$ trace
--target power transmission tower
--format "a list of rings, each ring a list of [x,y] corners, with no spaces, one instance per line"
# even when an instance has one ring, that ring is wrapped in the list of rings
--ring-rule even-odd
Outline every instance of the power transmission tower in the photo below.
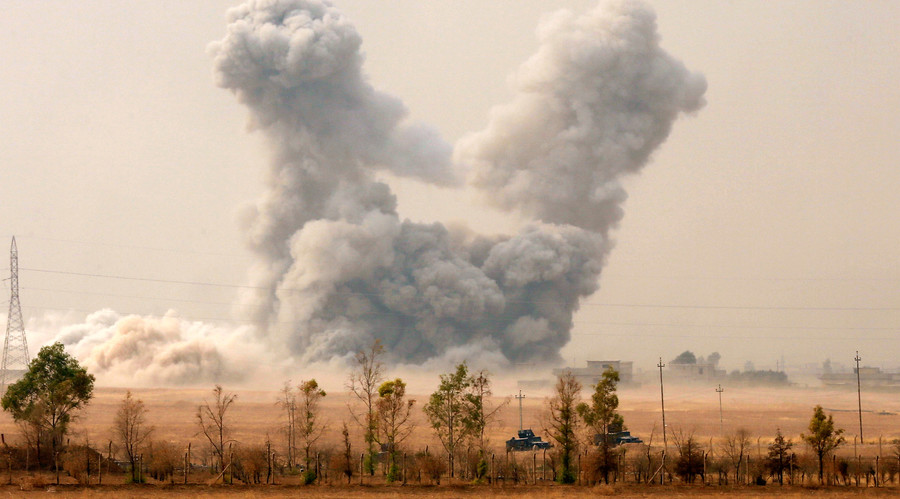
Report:
[[[3,393],[8,385],[18,380],[28,370],[29,357],[27,343],[19,298],[18,285],[18,266],[17,249],[14,236],[13,236],[10,251],[10,295],[6,334],[4,344],[2,362],[0,366],[0,393]]]

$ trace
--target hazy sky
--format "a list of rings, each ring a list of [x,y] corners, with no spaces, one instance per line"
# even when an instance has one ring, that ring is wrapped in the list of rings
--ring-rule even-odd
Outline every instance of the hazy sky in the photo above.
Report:
[[[900,167],[900,1],[655,1],[663,48],[708,79],[707,106],[694,117],[682,118],[642,175],[628,179],[629,200],[598,292],[582,304],[565,358],[579,363],[599,358],[632,359],[644,370],[687,349],[703,355],[719,350],[724,366],[737,369],[747,360],[769,369],[782,354],[789,365],[832,359],[849,365],[857,348],[866,364],[894,367],[900,346]],[[244,284],[250,260],[236,218],[239,207],[260,195],[268,148],[247,127],[246,113],[231,94],[215,86],[206,45],[225,34],[225,1],[19,1],[5,2],[0,34],[0,247],[15,234],[20,252],[21,298],[33,349],[53,335],[53,324],[82,321],[85,314],[108,306],[122,313],[161,314],[172,308],[188,319],[241,325],[240,311],[233,310],[235,287],[194,285],[188,283]],[[489,107],[511,99],[507,78],[536,48],[534,29],[542,15],[562,7],[582,11],[594,6],[592,1],[482,0],[336,1],[352,18],[364,40],[365,67],[374,86],[404,100],[414,119],[435,125],[450,142],[485,125]],[[512,232],[524,222],[479,205],[469,193],[390,179],[402,215],[416,221],[465,222],[481,232]]]

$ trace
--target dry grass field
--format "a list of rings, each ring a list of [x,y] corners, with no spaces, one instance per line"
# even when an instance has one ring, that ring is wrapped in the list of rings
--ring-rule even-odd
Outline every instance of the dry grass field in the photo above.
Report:
[[[850,391],[755,388],[732,388],[725,392],[723,399],[725,433],[743,426],[763,445],[773,437],[777,428],[796,441],[806,429],[814,406],[820,403],[844,431],[852,447],[853,437],[859,433],[856,392]],[[155,427],[154,438],[184,443],[192,441],[199,445],[195,416],[197,408],[211,393],[211,389],[133,389],[135,397],[142,399],[149,410],[148,420]],[[668,431],[691,433],[704,443],[720,436],[718,397],[713,388],[690,385],[666,386],[666,415]],[[234,439],[245,444],[264,443],[267,433],[277,445],[281,429],[281,414],[276,403],[278,391],[233,390],[239,397],[229,413]],[[658,387],[619,390],[620,410],[630,431],[647,441],[653,431],[654,445],[661,443],[661,413]],[[868,450],[872,450],[879,436],[889,441],[900,437],[900,396],[891,393],[863,392],[864,408],[875,412],[863,412],[863,428]],[[83,440],[85,435],[94,446],[103,446],[111,437],[110,431],[116,410],[125,393],[126,389],[98,388],[94,398],[75,426],[72,438]],[[354,403],[348,394],[330,392],[323,402],[322,413],[330,428],[320,441],[323,447],[334,446],[339,442],[341,421],[349,421],[349,405]],[[518,401],[512,400],[499,412],[499,420],[489,430],[490,442],[501,452],[505,440],[513,436],[518,426]],[[534,428],[537,433],[542,426],[549,392],[526,397],[523,403],[523,419],[525,426]],[[413,451],[429,445],[432,450],[439,446],[421,412],[417,410],[415,423],[417,427],[406,446]],[[8,414],[0,412],[0,432],[16,437],[18,431]],[[411,396],[418,400],[417,407],[428,397],[425,393]],[[494,404],[503,403],[504,397],[494,397]],[[356,443],[361,444],[360,433],[355,431]],[[894,414],[878,415],[879,410]]]
[[[8,497],[27,497],[78,498],[89,499],[113,497],[122,498],[140,498],[179,497],[238,499],[244,498],[263,497],[274,499],[304,497],[343,498],[380,498],[401,497],[440,498],[533,498],[546,499],[593,498],[601,496],[634,497],[660,497],[722,498],[737,496],[751,498],[781,497],[788,498],[803,498],[820,497],[833,498],[856,497],[896,497],[898,490],[890,488],[874,488],[862,489],[834,487],[827,488],[773,487],[752,487],[736,488],[732,487],[668,486],[664,487],[628,486],[611,486],[579,487],[554,485],[542,486],[493,487],[465,485],[455,486],[391,486],[369,487],[321,486],[262,486],[258,487],[234,486],[122,486],[85,488],[70,486],[53,486],[25,493],[14,487],[0,487],[0,492]]]
[[[553,498],[610,495],[632,497],[686,495],[705,497],[744,496],[828,496],[897,494],[897,488],[878,489],[834,488],[821,489],[765,487],[726,488],[695,486],[637,486],[632,484],[589,488],[575,488],[552,485],[488,487],[467,485],[461,482],[436,487],[419,485],[350,487],[337,485],[233,487],[195,485],[189,486],[144,486],[106,485],[124,482],[121,475],[104,478],[104,488],[78,488],[72,485],[50,486],[54,479],[49,476],[27,496],[80,497],[155,497],[162,495],[204,497],[252,497],[262,494],[268,497],[306,496],[329,497],[397,496],[464,497],[479,495]],[[752,434],[751,453],[764,454],[777,428],[796,442],[806,428],[814,405],[822,404],[846,432],[849,443],[839,452],[853,456],[853,438],[858,432],[855,392],[843,391],[755,388],[730,388],[723,394],[725,433],[742,426]],[[195,416],[198,405],[211,394],[211,389],[140,389],[132,392],[147,405],[149,422],[155,427],[153,438],[202,448],[201,436],[197,435]],[[666,415],[670,445],[672,432],[692,434],[705,445],[713,444],[714,453],[720,436],[718,396],[711,387],[666,385]],[[278,391],[234,390],[239,396],[228,416],[235,440],[241,444],[261,445],[269,435],[277,449],[282,447],[280,411],[276,403]],[[900,398],[895,394],[863,393],[864,407],[874,411],[862,413],[866,445],[857,447],[859,454],[873,456],[879,453],[878,437],[884,441],[881,451],[885,457],[894,455],[890,440],[900,438]],[[81,415],[70,436],[72,444],[87,441],[96,448],[106,449],[115,413],[126,389],[98,388],[91,404]],[[652,432],[654,447],[662,443],[659,393],[656,387],[620,390],[620,409],[631,432],[648,442]],[[328,393],[321,411],[330,426],[318,445],[323,449],[338,447],[341,422],[350,420],[348,405],[354,404],[348,393]],[[513,436],[518,424],[518,401],[511,400],[489,432],[490,443],[500,457],[504,452],[503,441]],[[413,452],[428,448],[434,453],[441,449],[420,411],[416,411],[416,429],[404,447]],[[529,393],[523,404],[525,427],[542,428],[548,394]],[[1,413],[0,431],[14,442],[20,440],[19,431],[7,414]],[[24,493],[15,485],[0,486],[0,493],[12,496]],[[362,448],[361,433],[354,427],[352,433],[356,453]],[[191,479],[199,484],[212,478],[207,474]],[[412,396],[422,402],[427,394]],[[508,399],[494,397],[495,404]],[[5,474],[0,469],[0,478],[5,482]],[[806,450],[798,443],[797,451]]]

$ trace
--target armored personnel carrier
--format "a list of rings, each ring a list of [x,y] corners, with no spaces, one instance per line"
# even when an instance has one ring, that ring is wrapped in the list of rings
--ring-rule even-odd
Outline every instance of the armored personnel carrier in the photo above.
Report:
[[[506,441],[506,447],[507,451],[526,451],[536,449],[548,449],[552,445],[548,442],[542,441],[541,437],[535,435],[531,429],[525,429],[521,430],[518,430],[518,437],[510,439]]]

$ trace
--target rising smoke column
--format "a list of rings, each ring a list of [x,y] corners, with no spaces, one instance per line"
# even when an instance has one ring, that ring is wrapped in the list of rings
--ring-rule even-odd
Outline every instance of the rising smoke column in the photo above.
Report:
[[[402,102],[374,89],[362,74],[361,37],[343,14],[325,0],[252,0],[230,11],[226,38],[211,45],[219,85],[232,91],[250,111],[251,124],[265,135],[272,147],[267,193],[244,216],[251,246],[260,258],[250,275],[256,290],[244,299],[272,345],[285,345],[295,359],[306,362],[344,358],[380,337],[395,362],[422,363],[442,358],[459,360],[479,355],[493,362],[555,361],[567,341],[579,300],[595,291],[609,243],[608,232],[620,218],[625,195],[617,179],[642,168],[655,148],[664,141],[676,116],[702,107],[706,81],[659,49],[654,14],[637,2],[602,5],[582,17],[565,11],[548,18],[539,28],[540,49],[516,74],[516,98],[509,104],[495,108],[487,128],[460,141],[455,152],[430,127],[408,123]],[[418,224],[400,220],[389,187],[374,178],[378,169],[440,185],[457,185],[465,168],[469,168],[469,184],[490,194],[494,205],[532,217],[535,223],[514,236],[481,236],[435,224]]]
[[[538,30],[540,48],[514,75],[515,97],[511,103],[493,108],[487,129],[462,139],[456,149],[458,160],[471,165],[470,184],[486,193],[485,200],[503,209],[515,210],[546,222],[571,224],[604,234],[622,218],[622,203],[628,197],[618,181],[623,175],[638,172],[647,162],[652,152],[666,139],[678,114],[696,111],[704,105],[705,80],[701,74],[692,73],[660,48],[654,14],[650,7],[636,2],[604,3],[582,17],[565,10],[546,18]]]

